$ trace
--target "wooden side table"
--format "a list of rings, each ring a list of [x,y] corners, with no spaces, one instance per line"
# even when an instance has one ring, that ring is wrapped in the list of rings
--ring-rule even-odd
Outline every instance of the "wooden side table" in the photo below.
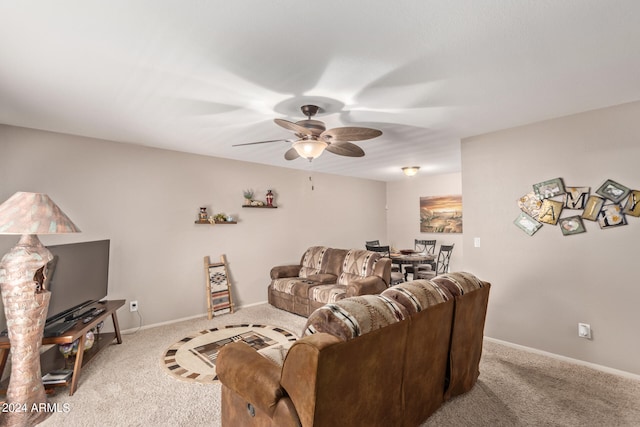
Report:
[[[116,311],[125,304],[125,300],[110,300],[105,303],[96,303],[91,306],[98,309],[102,308],[105,311],[94,317],[88,323],[82,323],[82,319],[78,319],[78,323],[62,335],[55,337],[43,337],[42,345],[57,344],[67,344],[72,343],[77,339],[79,339],[78,351],[75,357],[73,372],[70,382],[59,384],[55,384],[55,386],[70,386],[69,391],[70,397],[76,391],[82,367],[86,366],[100,351],[110,345],[115,338],[120,345],[122,342]],[[96,334],[96,339],[90,350],[84,351],[86,333],[97,326],[101,321],[105,320],[110,315],[114,326],[114,332]],[[8,337],[0,337],[0,376],[4,372],[5,366],[8,359],[10,344]],[[1,393],[6,393],[6,387],[2,387]]]

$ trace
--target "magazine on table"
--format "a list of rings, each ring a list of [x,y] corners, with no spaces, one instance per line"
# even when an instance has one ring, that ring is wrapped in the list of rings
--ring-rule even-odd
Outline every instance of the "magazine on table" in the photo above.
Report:
[[[60,369],[49,372],[42,377],[43,384],[58,384],[67,382],[71,378],[73,374],[73,370],[69,369]]]

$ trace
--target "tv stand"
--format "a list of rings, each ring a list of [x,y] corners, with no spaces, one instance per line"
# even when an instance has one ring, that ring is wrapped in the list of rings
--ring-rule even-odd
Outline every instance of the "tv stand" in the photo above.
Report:
[[[57,344],[67,344],[72,343],[77,339],[79,339],[78,351],[74,358],[73,374],[70,380],[64,383],[52,385],[45,385],[46,389],[52,386],[69,386],[69,396],[73,395],[77,388],[79,376],[82,368],[88,364],[100,351],[110,345],[115,338],[118,344],[122,343],[116,311],[125,304],[125,300],[112,300],[99,304],[99,308],[105,310],[84,323],[78,320],[77,324],[59,336],[43,337],[42,345]],[[101,321],[105,320],[110,315],[113,323],[114,332],[95,334],[95,341],[91,349],[84,351],[86,333],[97,326]],[[10,342],[8,337],[0,337],[0,377],[4,371],[8,357],[10,348]],[[0,392],[6,393],[6,388],[3,382],[3,387],[0,387]]]

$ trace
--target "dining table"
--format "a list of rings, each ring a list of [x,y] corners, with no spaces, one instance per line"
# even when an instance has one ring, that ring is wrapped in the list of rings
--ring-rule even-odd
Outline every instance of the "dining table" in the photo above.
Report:
[[[415,271],[419,264],[429,264],[433,265],[433,260],[434,262],[436,256],[433,254],[426,254],[408,250],[404,250],[400,252],[394,252],[390,253],[390,257],[392,261],[392,264],[397,264],[402,272],[402,265],[413,265]],[[404,276],[406,282],[408,273],[405,270]]]

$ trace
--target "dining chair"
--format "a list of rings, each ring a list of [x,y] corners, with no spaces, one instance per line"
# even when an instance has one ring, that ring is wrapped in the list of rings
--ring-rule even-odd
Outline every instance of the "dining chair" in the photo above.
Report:
[[[437,259],[436,266],[435,270],[418,270],[415,274],[416,278],[421,279],[430,279],[438,275],[447,273],[449,270],[449,264],[452,253],[454,247],[454,243],[450,245],[441,245],[439,251]]]
[[[414,248],[415,252],[424,254],[428,254],[433,255],[435,252],[436,240],[426,240],[414,239]],[[405,269],[404,275],[406,281],[409,273],[415,276],[415,271],[419,270],[424,267],[428,265],[432,266],[432,270],[436,269],[436,261],[431,261],[424,264],[420,264],[416,266],[410,265],[405,266],[404,271]]]
[[[416,252],[422,253],[433,254],[435,253],[436,241],[437,240],[423,240],[415,239],[415,248]]]
[[[381,253],[383,257],[391,258],[390,246],[371,245],[367,244],[366,249],[370,251]],[[402,273],[399,268],[392,265],[391,272],[391,281],[390,286],[400,283],[404,281],[404,277]]]

